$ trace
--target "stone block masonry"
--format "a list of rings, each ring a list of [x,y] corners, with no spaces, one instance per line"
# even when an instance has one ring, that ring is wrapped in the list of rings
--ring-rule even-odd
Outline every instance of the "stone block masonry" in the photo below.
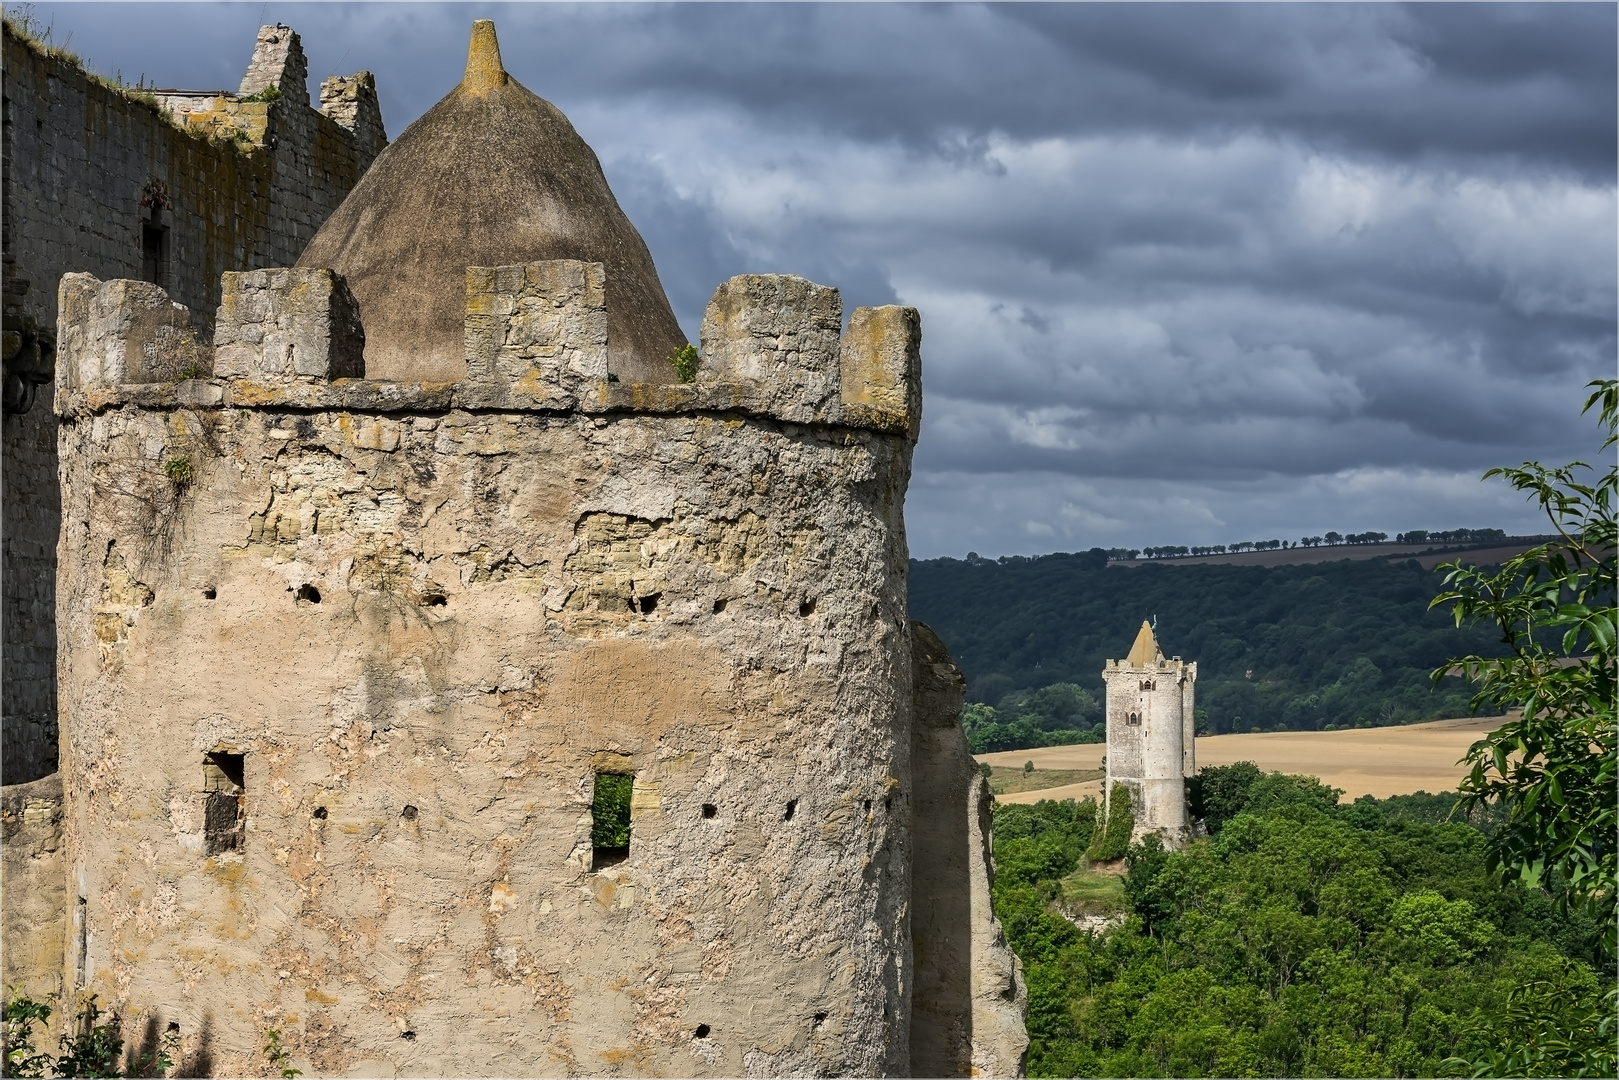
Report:
[[[109,85],[25,38],[7,21],[3,36],[3,205],[7,327],[29,320],[49,339],[56,323],[57,284],[69,272],[146,282],[194,314],[194,336],[207,341],[224,271],[291,265],[387,142],[370,74],[331,78],[321,87],[321,109],[310,107],[306,63],[297,33],[282,25],[261,28],[246,77],[238,91],[135,93]],[[59,525],[55,420],[47,406],[26,408],[8,391],[3,436],[3,732],[0,737],[5,783],[32,779],[55,768],[56,720],[54,590]],[[130,381],[158,381],[207,363],[206,354],[187,361],[180,348],[175,371],[125,372]],[[24,376],[8,344],[6,375]]]
[[[293,268],[224,274],[222,302],[215,321],[213,373],[222,378],[239,378],[285,382],[294,380],[355,378],[363,376],[364,334],[354,300],[343,280],[328,269]]]

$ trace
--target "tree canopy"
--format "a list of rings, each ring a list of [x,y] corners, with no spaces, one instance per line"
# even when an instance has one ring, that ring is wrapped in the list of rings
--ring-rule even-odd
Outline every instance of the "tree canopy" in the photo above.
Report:
[[[1098,822],[1095,804],[1070,802],[995,808],[996,908],[1029,980],[1030,1076],[1422,1076],[1463,1074],[1469,1063],[1511,1043],[1514,1010],[1526,987],[1558,1003],[1565,1066],[1613,1070],[1613,1045],[1600,1025],[1612,975],[1600,963],[1599,929],[1590,915],[1562,918],[1545,890],[1501,881],[1487,866],[1489,820],[1442,821],[1456,796],[1417,795],[1338,806],[1335,791],[1312,779],[1266,774],[1250,765],[1200,772],[1202,791],[1229,813],[1214,836],[1174,853],[1152,839],[1129,850],[1118,926],[1087,931],[1068,902],[1089,874],[1082,860]]]

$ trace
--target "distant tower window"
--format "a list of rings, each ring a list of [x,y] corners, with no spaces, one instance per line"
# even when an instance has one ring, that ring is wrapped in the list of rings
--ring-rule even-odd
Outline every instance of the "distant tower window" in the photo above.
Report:
[[[241,850],[243,837],[245,786],[245,757],[241,753],[215,752],[204,755],[204,790],[207,794],[204,812],[205,852],[210,855]]]
[[[602,772],[595,775],[592,809],[592,870],[599,870],[625,861],[629,855],[630,835],[630,807],[633,785],[633,776]]]
[[[1143,692],[1147,692],[1155,690],[1155,680],[1144,680],[1140,682],[1140,690]]]
[[[1127,724],[1133,726],[1138,726],[1141,722],[1139,713],[1135,712],[1128,713]]]

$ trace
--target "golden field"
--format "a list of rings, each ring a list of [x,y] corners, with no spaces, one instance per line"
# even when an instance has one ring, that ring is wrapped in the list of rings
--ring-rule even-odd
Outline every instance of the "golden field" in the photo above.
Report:
[[[1317,776],[1325,783],[1344,790],[1343,802],[1368,794],[1379,797],[1423,791],[1436,792],[1455,790],[1464,772],[1459,762],[1471,744],[1504,722],[1503,716],[1444,720],[1415,725],[1323,732],[1275,732],[1210,736],[1196,739],[1197,767],[1253,761],[1263,770]],[[976,759],[1000,768],[1019,768],[1033,760],[1036,770],[1096,770],[1102,768],[1105,745],[1092,744],[1010,751],[981,755]],[[1030,803],[1045,799],[1100,797],[1102,780],[1093,780],[996,796],[999,802]]]

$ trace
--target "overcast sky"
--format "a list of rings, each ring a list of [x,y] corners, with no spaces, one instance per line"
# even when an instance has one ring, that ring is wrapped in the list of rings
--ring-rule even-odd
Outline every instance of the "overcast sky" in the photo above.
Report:
[[[1492,465],[1599,457],[1595,424],[1578,419],[1583,383],[1616,370],[1616,5],[691,5],[253,4],[35,4],[34,17],[99,70],[166,86],[235,89],[260,22],[285,21],[301,33],[313,76],[373,70],[390,134],[397,134],[459,81],[471,20],[495,18],[508,71],[563,110],[599,155],[617,196],[648,242],[677,315],[694,341],[704,304],[718,282],[738,272],[793,272],[842,289],[846,306],[902,302],[923,312],[926,415],[907,510],[913,556],[1000,554],[1464,526],[1544,531],[1521,499],[1478,475]]]

